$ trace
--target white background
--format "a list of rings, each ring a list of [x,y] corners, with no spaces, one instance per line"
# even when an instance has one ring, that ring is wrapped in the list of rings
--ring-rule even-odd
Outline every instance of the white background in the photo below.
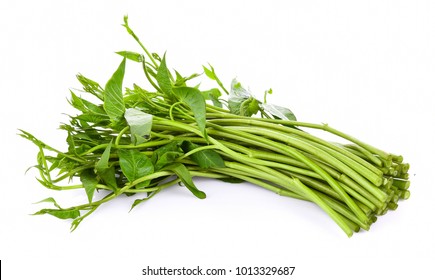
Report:
[[[430,278],[434,275],[435,247],[433,163],[435,139],[435,1],[95,1],[40,1],[2,1],[0,5],[0,87],[1,109],[0,258],[2,262],[2,279],[140,279],[151,279],[141,275],[141,269],[147,266],[225,268],[234,270],[236,266],[296,266],[294,279],[314,279],[321,276],[330,279]],[[380,218],[370,231],[356,234],[350,239],[318,208],[310,204],[281,197],[248,184],[231,185],[209,180],[197,180],[197,185],[207,193],[207,200],[197,200],[183,188],[172,187],[128,214],[131,198],[122,198],[104,205],[73,233],[69,233],[69,223],[49,216],[29,216],[41,207],[32,203],[52,195],[65,205],[86,200],[84,192],[62,194],[46,190],[33,178],[38,174],[33,170],[24,175],[27,167],[35,164],[37,148],[17,136],[18,128],[28,130],[52,145],[65,149],[65,133],[56,128],[68,119],[63,113],[74,113],[67,102],[70,88],[79,87],[74,75],[80,72],[104,85],[122,59],[113,52],[123,50],[140,50],[121,26],[123,14],[129,14],[131,26],[150,50],[161,54],[167,50],[168,65],[185,74],[201,71],[201,65],[211,62],[226,85],[236,76],[260,98],[263,91],[272,87],[274,91],[268,102],[289,106],[301,121],[325,122],[385,150],[401,154],[411,163],[412,196],[394,212]],[[145,81],[138,66],[129,63],[125,86]],[[228,276],[205,279],[235,279]],[[284,277],[267,277],[263,279],[288,279]]]

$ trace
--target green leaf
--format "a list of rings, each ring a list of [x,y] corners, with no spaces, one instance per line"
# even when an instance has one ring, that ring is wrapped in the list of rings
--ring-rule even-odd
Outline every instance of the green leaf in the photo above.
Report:
[[[126,14],[124,17],[124,24],[121,25],[124,26],[129,34],[131,35],[135,34],[134,33],[131,29],[128,24],[128,17]]]
[[[109,165],[110,153],[112,142],[110,142],[104,151],[99,161],[96,163],[95,168],[96,172],[100,178],[107,186],[111,188],[115,191],[117,190],[117,184],[115,174],[115,170],[113,166],[111,168]]]
[[[160,147],[154,151],[152,156],[151,159],[154,164],[158,161],[158,159],[162,157],[165,153],[170,152],[178,152],[182,153],[183,152],[180,146],[182,143],[182,141],[173,141],[169,143]]]
[[[87,78],[80,74],[79,74],[76,76],[78,80],[82,85],[84,91],[92,94],[101,100],[103,100],[104,99],[103,94],[103,90],[101,86],[96,82],[88,78]]]
[[[71,100],[69,102],[73,107],[82,112],[87,112],[87,108],[86,107],[82,101],[82,99],[75,94],[72,90],[70,90],[71,96]]]
[[[184,78],[185,81],[187,81],[195,78],[200,76],[200,74],[196,73],[193,74],[189,76]]]
[[[100,159],[96,164],[95,168],[97,172],[101,172],[108,168],[109,168],[109,164],[110,154],[112,143],[113,142],[110,142],[105,149]]]
[[[249,117],[257,113],[260,108],[259,106],[259,102],[253,97],[249,91],[242,87],[242,85],[235,79],[233,79],[231,87],[231,92],[228,101],[228,105],[231,113],[243,116],[247,116]]]
[[[252,97],[248,97],[250,98],[242,100],[238,99],[229,99],[228,101],[228,105],[231,113],[238,115],[244,116],[248,116],[249,117],[256,114],[258,112],[259,108],[259,104],[257,100]]]
[[[152,124],[152,115],[143,112],[137,109],[133,108],[128,108],[125,112],[124,116],[127,122],[130,127],[131,140],[134,145],[137,145],[145,142],[146,140],[143,136],[149,136],[151,132]]]
[[[151,194],[147,193],[148,196],[142,199],[136,199],[133,203],[130,209],[130,211],[138,205],[145,201],[146,201],[150,199],[156,194],[160,191],[160,189],[156,191],[155,191]]]
[[[55,209],[43,209],[33,214],[34,215],[38,215],[49,214],[60,219],[74,219],[80,216],[80,212],[79,210]]]
[[[104,105],[96,105],[91,102],[87,100],[82,98],[81,100],[88,112],[93,114],[102,116],[107,117],[107,115],[103,106]]]
[[[183,155],[183,153],[182,152],[172,151],[168,151],[159,157],[155,164],[155,168],[156,170],[160,170],[166,166],[175,162],[175,160]]]
[[[40,140],[28,132],[21,129],[18,130],[22,133],[19,133],[18,135],[30,141],[41,149],[47,148],[51,150],[53,150],[52,148],[45,143]]]
[[[135,62],[142,62],[143,60],[143,58],[141,54],[135,52],[127,51],[120,51],[115,53],[118,54],[126,58],[127,59],[131,60]]]
[[[91,203],[93,198],[94,193],[98,182],[96,175],[93,171],[92,169],[87,169],[83,171],[82,171],[80,175],[80,179],[82,183],[88,198],[89,203]]]
[[[90,113],[84,113],[72,118],[75,119],[83,121],[90,123],[99,124],[107,122],[111,121],[110,120],[107,116],[97,115]]]
[[[260,109],[258,101],[255,98],[251,97],[251,98],[241,103],[240,110],[240,115],[245,116],[251,116],[256,114],[259,110]]]
[[[216,106],[222,108],[222,104],[219,100],[219,98],[221,95],[221,94],[220,90],[216,88],[212,88],[212,89],[206,91],[202,91],[201,93],[204,97],[207,100],[211,100],[214,106]]]
[[[83,133],[78,133],[74,135],[74,137],[75,139],[88,141],[94,144],[98,144],[98,142],[93,140],[96,140],[92,138],[91,139],[90,135]]]
[[[207,67],[203,66],[204,74],[205,72],[206,76],[215,81],[218,79],[216,75],[215,76],[214,68],[210,65],[209,64],[210,68],[209,70]]]
[[[33,214],[34,215],[38,215],[49,214],[61,219],[73,219],[79,216],[80,216],[80,212],[77,210],[66,210],[61,208],[54,198],[50,197],[35,203],[45,203],[43,202],[53,203],[55,207],[59,208],[57,209],[43,209]]]
[[[174,86],[180,87],[181,86],[188,86],[186,85],[186,81],[185,79],[179,72],[175,70],[176,76],[176,80]]]
[[[206,68],[208,67],[203,66],[204,72],[206,75],[206,76],[215,81],[216,81],[219,86],[224,90],[226,94],[230,94],[229,93],[223,85],[219,78],[217,76],[213,67],[209,64],[210,69]]]
[[[194,115],[197,124],[199,129],[206,138],[207,136],[205,128],[206,124],[206,103],[204,97],[198,89],[189,87],[178,87],[173,89],[173,91],[180,101],[184,103],[190,108]]]
[[[56,202],[54,198],[50,197],[45,199],[44,199],[40,201],[34,203],[34,204],[45,203],[51,203],[56,207],[60,209],[61,209],[60,205]]]
[[[263,104],[261,105],[265,111],[271,114],[275,117],[279,119],[284,120],[296,121],[296,118],[292,111],[284,107],[279,106],[270,104]]]
[[[125,71],[126,58],[124,58],[118,68],[114,73],[107,83],[105,87],[104,94],[104,108],[107,114],[114,123],[116,123],[124,116],[125,107],[123,98],[122,87]]]
[[[190,158],[195,162],[202,168],[206,169],[211,168],[224,168],[225,166],[224,160],[222,158],[216,151],[209,149],[205,149],[207,150],[201,150],[194,153],[190,155]],[[201,146],[193,143],[189,141],[185,141],[182,145],[183,150],[187,153],[188,152],[196,149],[203,146]]]
[[[227,183],[241,183],[245,182],[244,180],[237,178],[233,177],[230,177],[226,178],[219,178],[217,179]]]
[[[195,78],[200,76],[200,74],[195,73],[191,75],[188,77],[183,77],[179,72],[175,70],[176,76],[176,80],[174,86],[176,87],[180,87],[187,86],[186,83],[187,81]]]
[[[97,173],[102,181],[109,187],[114,191],[116,192],[118,188],[117,187],[117,183],[114,166],[112,166]]]
[[[101,105],[96,105],[89,101],[78,96],[72,91],[70,90],[71,95],[71,99],[69,102],[71,105],[80,111],[84,113],[88,113],[106,117],[107,118],[108,118],[106,113],[104,109]]]
[[[161,60],[160,56],[156,53],[152,53],[152,57],[156,60],[161,62]]]
[[[126,150],[118,149],[119,160],[120,166],[123,173],[127,178],[130,183],[140,178],[153,173],[154,171],[154,167],[151,160],[145,155],[136,150],[130,149]],[[149,183],[149,181],[145,181],[137,185],[137,188],[146,187]]]
[[[179,163],[175,163],[165,167],[163,170],[168,170],[174,172],[180,179],[187,188],[197,197],[201,199],[202,199],[206,198],[206,194],[203,192],[197,189],[193,182],[192,177],[188,169],[183,164]]]
[[[156,77],[157,82],[159,86],[163,93],[167,95],[167,97],[172,98],[173,95],[172,90],[172,86],[171,77],[168,69],[166,65],[166,53],[165,53],[158,69]]]
[[[183,151],[180,147],[181,143],[181,141],[173,141],[155,150],[152,155],[151,160],[153,162],[155,171],[157,171],[161,169],[167,165],[170,164],[174,163],[175,159],[183,155]]]

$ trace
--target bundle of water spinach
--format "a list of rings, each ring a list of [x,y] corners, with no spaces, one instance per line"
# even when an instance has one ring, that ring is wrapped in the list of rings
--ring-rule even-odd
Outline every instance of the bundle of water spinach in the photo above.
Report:
[[[123,25],[141,48],[144,54],[128,51],[117,52],[123,60],[104,87],[82,75],[76,76],[83,87],[81,94],[71,91],[70,104],[80,113],[70,117],[69,122],[60,126],[67,134],[68,151],[60,151],[22,130],[20,135],[36,144],[39,148],[36,167],[40,173],[39,183],[52,190],[80,190],[87,199],[84,204],[63,208],[51,197],[40,201],[53,204],[52,208],[45,208],[34,214],[49,214],[61,219],[72,219],[72,231],[101,205],[123,195],[139,197],[133,202],[132,208],[153,197],[162,189],[181,184],[197,198],[203,199],[207,196],[193,182],[192,177],[216,178],[228,182],[249,182],[281,195],[314,203],[329,215],[349,237],[361,229],[368,230],[379,216],[397,208],[399,200],[410,197],[408,175],[409,164],[403,162],[402,156],[385,152],[325,124],[314,124],[297,121],[290,109],[266,103],[266,93],[263,100],[258,100],[236,80],[232,81],[230,90],[226,89],[211,65],[203,66],[203,74],[183,75],[176,71],[169,71],[165,57],[148,51],[130,27],[126,16]],[[141,67],[149,84],[123,89],[123,80],[127,61]],[[339,137],[344,143],[330,142],[310,134],[308,130],[321,130]],[[216,88],[200,89],[198,76],[206,77],[216,82]]]

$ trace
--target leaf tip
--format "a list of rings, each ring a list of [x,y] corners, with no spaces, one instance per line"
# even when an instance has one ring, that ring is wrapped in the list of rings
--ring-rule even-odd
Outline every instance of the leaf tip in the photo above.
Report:
[[[206,193],[202,191],[200,191],[195,195],[200,199],[205,199],[206,197]]]

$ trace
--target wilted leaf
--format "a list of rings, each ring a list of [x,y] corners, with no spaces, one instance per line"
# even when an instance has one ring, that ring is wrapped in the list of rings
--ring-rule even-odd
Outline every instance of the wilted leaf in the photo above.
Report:
[[[151,131],[152,123],[152,115],[143,112],[137,109],[133,108],[128,108],[125,112],[124,116],[127,122],[130,127],[131,139],[133,144],[136,145],[146,142],[145,136],[149,136]]]
[[[265,111],[269,113],[275,117],[279,119],[284,120],[296,121],[296,118],[292,111],[284,107],[279,106],[270,104],[263,104],[261,105]]]

